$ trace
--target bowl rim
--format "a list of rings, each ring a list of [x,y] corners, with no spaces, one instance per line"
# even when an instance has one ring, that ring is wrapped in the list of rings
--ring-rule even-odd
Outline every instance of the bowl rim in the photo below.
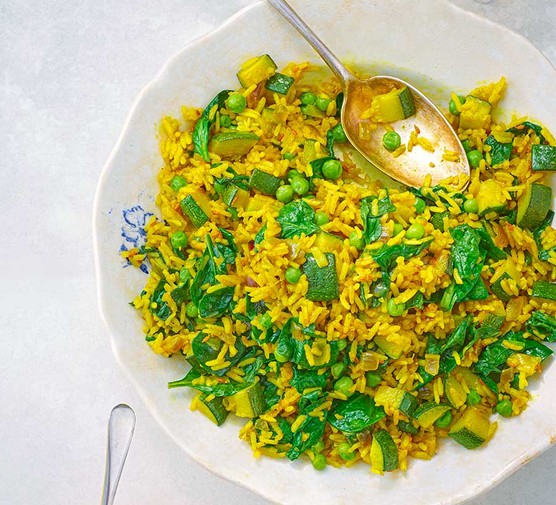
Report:
[[[107,312],[105,293],[105,284],[103,278],[100,245],[100,231],[99,220],[103,190],[115,159],[122,146],[131,122],[144,98],[164,77],[177,60],[190,50],[201,45],[240,20],[250,12],[260,8],[268,3],[264,0],[258,0],[240,9],[215,28],[193,39],[170,56],[151,80],[141,88],[135,97],[126,116],[116,141],[99,175],[93,202],[92,224],[95,280],[99,313],[109,333],[111,349],[119,365],[130,380],[147,409],[157,423],[194,463],[198,464],[215,476],[239,486],[273,503],[280,505],[276,498],[263,490],[252,486],[247,479],[237,480],[225,473],[221,468],[213,466],[200,455],[194,454],[167,425],[156,407],[152,403],[122,356],[116,337],[116,330],[111,326]],[[443,501],[441,505],[458,505],[478,497],[493,489],[524,465],[544,452],[556,442],[556,423],[551,433],[541,438],[537,444],[524,453],[516,457],[490,480],[451,496],[447,501]],[[526,45],[539,56],[556,72],[556,65],[525,36],[499,23],[459,6],[449,0],[432,0],[445,9],[453,9],[461,14],[505,32]]]

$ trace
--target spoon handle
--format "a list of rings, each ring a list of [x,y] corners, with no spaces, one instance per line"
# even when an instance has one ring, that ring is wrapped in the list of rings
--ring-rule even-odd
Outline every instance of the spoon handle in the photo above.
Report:
[[[342,80],[342,85],[354,77],[351,74],[341,62],[325,45],[318,37],[299,16],[285,0],[269,0],[267,1],[306,39],[340,80]]]
[[[112,409],[109,421],[108,430],[108,439],[106,463],[104,486],[101,505],[112,505],[123,468],[132,439],[135,427],[136,417],[132,408],[124,404],[119,404]]]

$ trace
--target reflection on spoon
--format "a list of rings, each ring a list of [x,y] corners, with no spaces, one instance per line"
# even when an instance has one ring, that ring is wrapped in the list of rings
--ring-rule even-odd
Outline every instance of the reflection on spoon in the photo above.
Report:
[[[344,96],[341,114],[343,128],[351,144],[370,162],[389,176],[409,186],[421,187],[429,175],[433,185],[448,177],[462,175],[470,176],[469,164],[463,147],[452,127],[437,107],[417,89],[400,79],[388,76],[377,76],[364,80],[356,79],[300,18],[285,0],[268,0],[305,38],[323,59],[339,79],[342,85]],[[415,107],[414,113],[407,117],[391,122],[379,121],[366,114],[372,107],[376,97],[392,89],[402,90],[405,86],[409,91]],[[404,143],[417,136],[427,148],[423,149],[420,145],[411,149],[407,149],[401,156],[396,156],[382,145],[382,139],[385,133],[393,128],[399,133]]]

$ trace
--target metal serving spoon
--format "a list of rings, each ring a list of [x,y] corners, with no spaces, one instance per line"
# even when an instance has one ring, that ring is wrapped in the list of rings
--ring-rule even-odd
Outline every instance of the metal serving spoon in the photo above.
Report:
[[[422,186],[426,176],[430,174],[433,185],[447,177],[470,173],[469,163],[462,145],[448,121],[434,104],[416,88],[401,79],[388,76],[377,76],[364,80],[356,79],[298,15],[285,0],[267,0],[312,46],[339,79],[343,87],[344,98],[341,114],[342,125],[349,141],[366,159],[386,174],[404,184],[416,187]],[[369,109],[373,96],[386,92],[395,87],[399,89],[406,85],[412,94],[416,110],[415,114],[406,119],[393,123],[396,130],[405,140],[417,126],[420,135],[430,141],[435,149],[433,153],[417,147],[396,158],[382,146],[382,137],[387,130],[380,124],[362,140],[358,130],[363,112]],[[457,154],[458,161],[443,160],[443,155],[447,150]]]
[[[104,486],[101,505],[112,505],[113,503],[119,481],[133,436],[136,422],[136,417],[132,408],[124,404],[119,404],[112,409],[109,421],[108,430],[108,439],[106,463]]]

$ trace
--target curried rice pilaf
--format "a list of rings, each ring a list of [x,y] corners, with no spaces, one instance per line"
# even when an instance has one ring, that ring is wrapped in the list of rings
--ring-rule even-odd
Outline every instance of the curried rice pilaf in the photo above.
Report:
[[[376,473],[407,469],[409,456],[427,460],[435,454],[439,438],[449,437],[469,450],[480,447],[495,434],[498,416],[518,416],[531,398],[526,387],[552,352],[544,343],[556,341],[556,231],[552,228],[551,191],[545,180],[547,171],[556,170],[556,142],[546,129],[524,118],[514,118],[510,124],[493,123],[492,111],[503,96],[506,80],[477,88],[466,96],[452,95],[448,116],[462,141],[472,168],[470,180],[451,178],[434,187],[427,181],[422,188],[386,189],[354,163],[339,120],[342,95],[336,79],[312,84],[304,77],[311,66],[306,63],[290,63],[280,72],[267,54],[244,63],[238,74],[242,88],[220,92],[204,110],[183,106],[181,119],[166,117],[160,123],[160,149],[164,163],[158,175],[160,190],[156,202],[161,215],[146,224],[147,245],[122,253],[135,267],[148,260],[150,273],[143,291],[131,304],[142,314],[147,342],[155,352],[167,357],[180,352],[191,367],[183,378],[169,384],[170,389],[185,386],[198,390],[190,406],[221,426],[230,412],[247,420],[240,434],[258,456],[309,458],[316,469],[365,462]],[[416,149],[436,148],[413,131],[406,146],[395,137],[396,120],[389,122],[384,145],[397,157]],[[446,152],[443,162],[451,163],[458,155]]]

